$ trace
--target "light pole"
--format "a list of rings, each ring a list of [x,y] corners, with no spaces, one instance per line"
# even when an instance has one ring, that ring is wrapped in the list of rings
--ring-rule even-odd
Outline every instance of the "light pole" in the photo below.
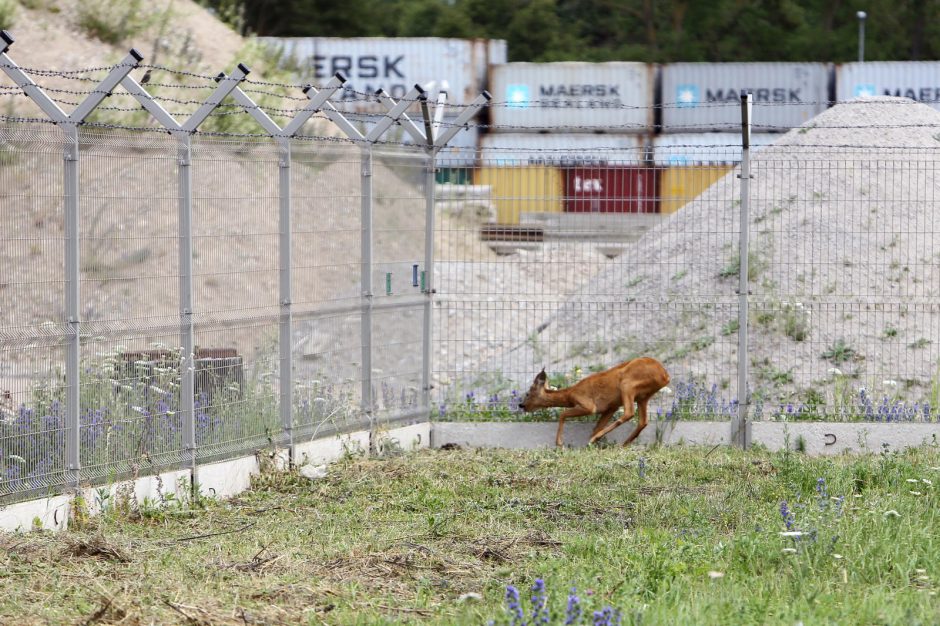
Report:
[[[865,22],[867,15],[865,11],[857,11],[856,15],[859,21],[858,42],[858,62],[864,62],[865,27]]]

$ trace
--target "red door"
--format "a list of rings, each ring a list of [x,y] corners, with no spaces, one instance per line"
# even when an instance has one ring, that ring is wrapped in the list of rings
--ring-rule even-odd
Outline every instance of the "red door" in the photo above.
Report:
[[[565,211],[584,213],[659,213],[658,184],[659,170],[655,168],[632,166],[604,166],[576,167],[565,170]]]

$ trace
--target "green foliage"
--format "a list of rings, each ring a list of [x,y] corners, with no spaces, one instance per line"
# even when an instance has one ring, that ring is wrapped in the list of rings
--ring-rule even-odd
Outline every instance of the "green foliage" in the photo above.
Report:
[[[5,30],[11,29],[13,26],[16,14],[17,4],[15,0],[0,0],[0,29]]]
[[[103,42],[115,45],[130,39],[148,27],[154,21],[154,14],[149,10],[150,6],[142,0],[85,0],[77,4],[77,21],[79,28],[90,36],[98,39]]]
[[[799,302],[794,303],[784,303],[782,314],[782,329],[784,334],[795,341],[800,342],[804,341],[808,337],[810,330],[810,316],[809,311]]]
[[[839,364],[858,357],[858,355],[854,348],[848,345],[845,339],[841,338],[833,342],[835,343],[820,356],[825,359],[829,360],[836,364]]]
[[[747,273],[749,282],[755,280],[767,267],[767,262],[753,250],[748,250],[748,264]],[[739,276],[741,259],[739,254],[735,253],[728,263],[719,273],[719,277],[724,278],[731,278]]]
[[[405,36],[476,37],[506,39],[510,61],[553,61],[557,60],[674,62],[681,61],[854,61],[857,57],[857,21],[854,7],[818,0],[788,0],[762,3],[723,0],[707,3],[684,0],[470,0],[386,0],[378,4],[364,0],[349,0],[340,4],[326,0],[202,0],[235,26],[243,18],[242,31],[274,36]],[[871,16],[867,24],[867,40],[878,42],[866,49],[866,60],[915,60],[940,58],[940,22],[931,18],[940,12],[940,0],[868,0],[863,7]]]

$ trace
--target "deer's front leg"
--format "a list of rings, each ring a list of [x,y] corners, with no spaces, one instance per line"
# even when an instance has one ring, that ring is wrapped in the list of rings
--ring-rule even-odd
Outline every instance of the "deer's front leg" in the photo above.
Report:
[[[569,417],[577,417],[589,415],[595,413],[595,407],[586,407],[578,406],[567,409],[561,412],[559,416],[559,422],[556,437],[556,446],[560,448],[563,444],[563,432],[565,419]]]

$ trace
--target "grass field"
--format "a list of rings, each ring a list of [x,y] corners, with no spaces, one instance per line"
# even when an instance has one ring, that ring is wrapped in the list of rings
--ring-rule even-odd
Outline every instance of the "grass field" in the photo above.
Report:
[[[936,490],[940,482],[940,448],[815,460],[795,453],[676,447],[524,451],[463,450],[427,451],[377,459],[348,459],[330,467],[327,477],[312,481],[294,473],[264,472],[251,491],[229,501],[142,503],[115,501],[109,513],[62,534],[0,535],[0,623],[376,624],[397,623],[448,624],[523,623],[507,611],[507,584],[518,590],[525,623],[564,623],[580,609],[578,623],[671,624],[940,624],[940,530]],[[542,580],[545,592],[531,591]]]

